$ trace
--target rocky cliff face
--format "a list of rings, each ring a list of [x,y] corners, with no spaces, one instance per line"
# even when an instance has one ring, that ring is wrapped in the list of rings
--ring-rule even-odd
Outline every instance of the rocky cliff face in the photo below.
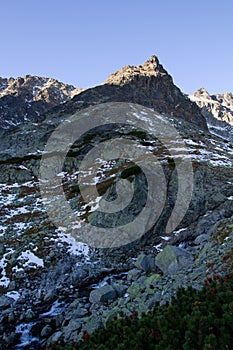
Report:
[[[139,66],[127,66],[112,74],[108,78],[102,85],[85,91],[79,95],[74,97],[66,106],[57,109],[57,111],[70,112],[74,112],[78,109],[87,107],[95,104],[109,102],[133,102],[153,109],[161,113],[168,114],[187,121],[197,125],[202,129],[207,130],[206,121],[200,110],[195,103],[193,103],[181,92],[179,88],[174,85],[172,78],[161,65],[157,57],[153,55],[143,64]]]
[[[172,77],[168,75],[167,71],[165,70],[161,64],[160,64],[157,56],[153,55],[143,64],[138,66],[125,66],[119,70],[111,74],[110,74],[105,83],[108,84],[119,85],[121,86],[138,80],[142,77],[148,77],[146,78],[153,77],[157,78],[160,77],[164,77],[171,82],[172,82]]]
[[[209,127],[210,131],[222,137],[229,138],[227,139],[233,140],[233,97],[232,93],[228,92],[221,94],[217,94],[211,95],[203,88],[199,88],[194,94],[189,96],[190,100],[194,102],[201,108],[202,112],[206,119]]]
[[[189,96],[192,101],[196,102],[199,107],[206,110],[206,111],[211,112],[216,119],[221,121],[225,121],[227,123],[231,125],[233,125],[233,97],[232,93],[228,92],[223,93],[225,94],[217,94],[211,95],[203,88],[199,88],[194,94]]]
[[[8,128],[30,121],[36,121],[40,120],[42,115],[54,107],[69,100],[75,95],[81,92],[83,89],[77,89],[70,85],[61,83],[54,79],[28,75],[23,78],[10,78],[8,79],[0,78],[0,128]]]

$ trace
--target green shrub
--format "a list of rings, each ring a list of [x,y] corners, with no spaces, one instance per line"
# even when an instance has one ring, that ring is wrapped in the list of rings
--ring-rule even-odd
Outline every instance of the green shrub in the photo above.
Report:
[[[229,275],[228,277],[222,278],[215,276],[211,279],[206,280],[202,290],[200,291],[195,290],[190,287],[186,289],[179,289],[176,295],[169,304],[158,306],[152,311],[139,318],[136,311],[130,316],[123,317],[107,322],[106,328],[100,328],[90,335],[85,331],[83,341],[69,346],[65,346],[60,345],[58,349],[101,350],[121,350],[125,349],[134,350],[139,349],[152,350],[175,350],[179,349],[186,350],[197,349],[204,350],[229,350],[233,349],[233,277]]]

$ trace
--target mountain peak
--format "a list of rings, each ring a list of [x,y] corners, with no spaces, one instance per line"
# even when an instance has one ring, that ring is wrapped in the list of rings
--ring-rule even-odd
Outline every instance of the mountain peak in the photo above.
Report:
[[[194,94],[208,94],[209,95],[208,91],[203,87],[202,87],[197,90],[196,91]]]
[[[224,122],[228,124],[233,125],[233,96],[231,92],[226,92],[222,94],[216,94],[210,95],[205,88],[200,88],[194,92],[194,94],[188,97],[199,106],[202,110],[203,116],[204,114],[209,124],[216,124],[218,128],[217,133],[222,133],[221,129],[224,129],[225,125],[223,124],[218,124],[217,121]],[[223,132],[225,136],[225,131],[223,131]]]
[[[10,78],[9,79],[0,77],[0,98],[7,95],[15,95],[13,96],[25,95],[30,98],[32,102],[40,99],[41,93],[50,92],[53,90],[61,90],[57,97],[59,103],[64,102],[72,97],[76,94],[80,92],[82,89],[75,88],[74,86],[60,82],[53,78],[48,78],[36,76],[26,75],[24,77]],[[57,103],[55,100],[55,104]]]
[[[190,99],[193,101],[199,100],[200,99],[204,99],[208,100],[212,98],[211,97],[207,90],[203,87],[202,87],[198,89],[193,93],[195,94],[190,95]]]
[[[145,66],[152,65],[156,67],[159,65],[159,60],[157,56],[156,55],[152,55],[151,57],[144,62],[141,66]]]
[[[149,68],[153,70],[155,70],[159,67],[162,67],[159,62],[159,60],[157,56],[155,55],[153,55],[141,65],[139,67]]]
[[[152,77],[152,76],[156,77],[160,76],[165,75],[169,76],[171,80],[172,79],[168,74],[167,72],[159,62],[159,61],[156,55],[153,55],[141,65],[137,66],[133,66],[129,65],[125,66],[119,70],[109,75],[109,76],[105,82],[105,83],[109,84],[120,85],[124,85],[134,80],[138,80],[141,77]]]
[[[36,76],[26,75],[24,77],[10,78],[0,78],[0,128],[8,128],[25,122],[29,119],[32,121],[37,121],[39,116],[40,116],[54,107],[64,103],[69,100],[75,95],[84,90],[82,89],[78,89],[71,85],[65,84],[53,78],[48,78]]]

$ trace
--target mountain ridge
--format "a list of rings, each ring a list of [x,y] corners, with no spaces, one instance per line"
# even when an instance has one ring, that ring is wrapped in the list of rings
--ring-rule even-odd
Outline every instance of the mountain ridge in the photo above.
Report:
[[[70,99],[76,94],[80,93],[83,89],[75,87],[71,85],[62,83],[55,79],[28,75],[24,77],[12,78],[0,78],[0,127],[5,129],[27,122],[28,120],[36,122],[40,120],[42,115],[57,105],[64,103]]]
[[[233,97],[231,92],[210,95],[205,88],[200,88],[190,95],[185,95],[181,91],[173,82],[172,76],[168,73],[160,63],[157,55],[153,55],[143,63],[137,66],[131,65],[126,65],[115,72],[110,74],[103,83],[95,87],[86,89],[76,88],[72,85],[60,82],[53,78],[49,78],[27,75],[25,77],[11,78],[0,78],[0,128],[7,129],[28,121],[37,122],[42,121],[46,113],[68,112],[71,113],[83,108],[99,103],[115,101],[122,102],[132,101],[154,109],[161,113],[166,113],[193,123],[207,130],[207,123],[210,130],[222,137],[233,134],[233,129],[227,125],[233,125]]]
[[[164,113],[177,118],[185,120],[196,125],[205,130],[208,129],[205,119],[197,105],[189,100],[173,82],[172,78],[163,67],[156,56],[152,55],[144,64],[137,66],[126,66],[111,74],[101,85],[85,90],[63,105],[55,107],[54,113],[73,113],[77,110],[101,103],[112,102],[131,102],[139,104],[143,106],[151,108],[160,113]]]
[[[222,94],[218,93],[210,95],[207,90],[204,88],[200,88],[194,92],[194,94],[189,95],[190,99],[195,102],[196,102],[199,107],[203,109],[205,108],[207,112],[208,111],[212,113],[214,117],[218,120],[224,121],[233,126],[233,96],[231,92],[226,92]]]
[[[233,96],[231,92],[226,92],[222,94],[209,94],[205,88],[200,88],[193,93],[195,94],[189,95],[190,100],[196,103],[201,109],[203,115],[205,116],[209,130],[213,133],[219,136],[233,141]]]

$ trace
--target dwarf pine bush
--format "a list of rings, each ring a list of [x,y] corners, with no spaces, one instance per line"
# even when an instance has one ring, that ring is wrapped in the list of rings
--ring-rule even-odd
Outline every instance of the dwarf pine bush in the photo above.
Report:
[[[222,278],[216,276],[212,279],[208,278],[202,290],[198,291],[191,288],[183,289],[179,289],[176,295],[169,304],[155,307],[153,311],[144,314],[139,318],[136,312],[129,316],[119,318],[115,317],[114,320],[108,321],[105,328],[100,328],[90,335],[86,331],[82,342],[68,346],[60,344],[55,348],[71,350],[75,349],[82,350],[138,350],[175,350],[179,349],[186,350],[229,350],[233,349],[233,275]]]

